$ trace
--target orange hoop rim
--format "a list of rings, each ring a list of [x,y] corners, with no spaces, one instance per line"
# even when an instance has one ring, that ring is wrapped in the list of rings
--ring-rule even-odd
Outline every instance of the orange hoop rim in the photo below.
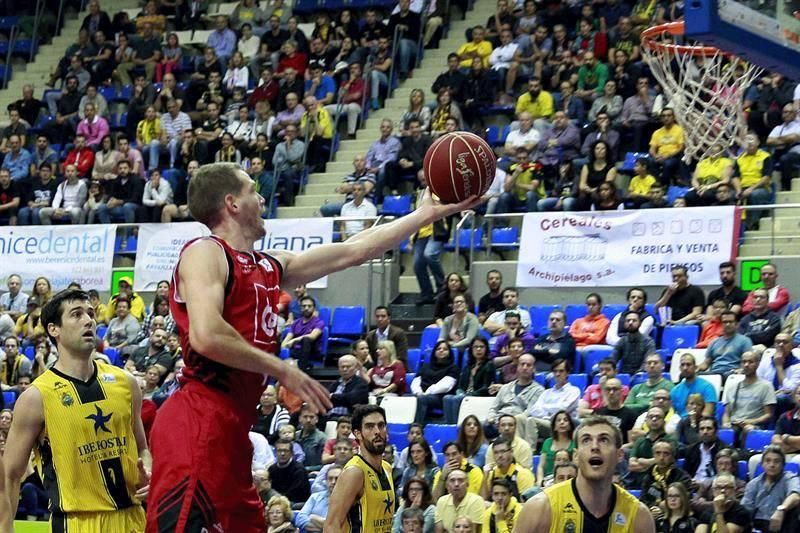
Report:
[[[666,33],[675,36],[683,36],[685,33],[685,26],[684,21],[677,21],[654,26],[646,29],[640,35],[641,44],[653,52],[666,52],[673,55],[684,54],[706,57],[717,55],[717,54],[730,55],[730,54],[712,46],[666,44],[656,41],[655,38]]]

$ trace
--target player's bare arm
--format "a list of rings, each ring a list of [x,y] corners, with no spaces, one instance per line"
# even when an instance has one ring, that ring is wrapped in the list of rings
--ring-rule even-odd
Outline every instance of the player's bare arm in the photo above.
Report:
[[[636,518],[634,522],[634,529],[635,533],[655,533],[655,525],[653,517],[649,509],[645,504],[640,502],[638,506],[638,510]]]
[[[551,512],[549,500],[544,493],[540,493],[524,504],[516,523],[513,532],[516,533],[548,533],[551,522]]]
[[[11,517],[16,515],[19,500],[20,486],[22,481],[25,476],[32,451],[44,427],[44,418],[43,401],[40,391],[34,387],[30,387],[19,397],[15,405],[14,416],[9,432],[3,460],[5,471],[5,481]]]
[[[414,212],[387,224],[372,227],[361,232],[343,242],[314,247],[307,251],[296,255],[284,252],[273,253],[284,266],[283,286],[292,288],[309,282],[331,273],[353,266],[357,266],[370,259],[378,257],[385,251],[395,248],[405,239],[422,227],[444,217],[472,208],[480,203],[481,199],[475,196],[457,204],[442,204],[433,200],[429,189],[425,190],[423,200]]]
[[[13,533],[13,518],[11,514],[10,506],[5,487],[5,475],[2,461],[0,461],[0,533]]]
[[[136,439],[138,454],[138,466],[139,478],[136,485],[137,489],[136,496],[140,501],[146,500],[149,490],[149,486],[152,468],[152,457],[148,447],[147,438],[141,418],[142,398],[142,394],[136,378],[128,373],[127,377],[132,393],[132,415],[131,419],[133,428],[133,433]]]
[[[325,522],[324,531],[327,533],[335,533],[344,532],[346,529],[347,514],[358,498],[360,498],[363,490],[364,481],[364,477],[363,473],[360,469],[351,467],[344,470],[340,475],[334,489],[329,498],[329,509]]]
[[[190,321],[189,340],[194,349],[208,358],[237,369],[258,373],[270,374],[283,383],[290,384],[292,390],[310,404],[319,412],[325,412],[330,409],[329,392],[320,384],[298,369],[283,362],[273,354],[264,352],[250,345],[223,317],[225,285],[228,273],[227,262],[218,244],[203,238],[184,251],[178,274],[180,295],[185,302]],[[203,268],[196,267],[203,264]]]

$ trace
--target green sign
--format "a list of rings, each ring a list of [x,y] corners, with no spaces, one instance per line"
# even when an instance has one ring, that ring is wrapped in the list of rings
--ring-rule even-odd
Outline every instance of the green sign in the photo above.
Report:
[[[123,277],[129,277],[132,281],[134,278],[134,270],[132,269],[129,270],[125,269],[115,269],[112,273],[112,278],[110,290],[110,294],[116,294],[118,291],[118,287],[119,279]]]
[[[760,271],[761,267],[769,262],[768,260],[745,260],[740,263],[741,278],[740,283],[741,290],[748,292],[763,286],[761,279],[761,275]]]

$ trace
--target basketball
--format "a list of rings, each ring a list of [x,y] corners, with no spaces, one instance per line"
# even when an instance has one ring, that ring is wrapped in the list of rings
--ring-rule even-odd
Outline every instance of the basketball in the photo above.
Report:
[[[458,203],[474,195],[480,196],[486,192],[494,179],[496,164],[495,154],[487,142],[479,136],[472,133],[459,131],[445,134],[435,141],[426,152],[423,164],[423,171],[430,190],[444,203]]]

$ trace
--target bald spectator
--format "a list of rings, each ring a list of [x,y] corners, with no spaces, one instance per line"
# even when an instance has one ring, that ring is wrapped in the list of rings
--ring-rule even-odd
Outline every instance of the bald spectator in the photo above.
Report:
[[[338,365],[339,379],[329,386],[331,393],[330,398],[333,406],[328,415],[333,416],[351,415],[354,406],[368,403],[369,389],[368,384],[361,377],[356,375],[358,367],[358,360],[352,355],[347,354],[339,358]]]
[[[519,128],[510,132],[506,138],[504,146],[505,155],[511,157],[515,156],[517,147],[524,146],[529,152],[534,150],[540,141],[541,135],[539,131],[533,127],[533,116],[528,111],[524,111],[518,116]]]
[[[769,263],[762,266],[760,270],[763,287],[768,293],[768,302],[767,307],[772,311],[781,315],[785,310],[787,305],[790,301],[790,294],[787,288],[777,284],[778,276],[776,265]],[[753,300],[754,294],[751,292],[742,306],[742,313],[746,314],[751,312],[753,308]]]
[[[776,313],[769,309],[768,300],[769,291],[765,288],[753,290],[747,299],[752,302],[752,307],[747,315],[743,317],[739,324],[738,330],[750,339],[754,345],[761,344],[765,346],[771,346],[777,334],[781,331],[782,323],[780,317]]]

